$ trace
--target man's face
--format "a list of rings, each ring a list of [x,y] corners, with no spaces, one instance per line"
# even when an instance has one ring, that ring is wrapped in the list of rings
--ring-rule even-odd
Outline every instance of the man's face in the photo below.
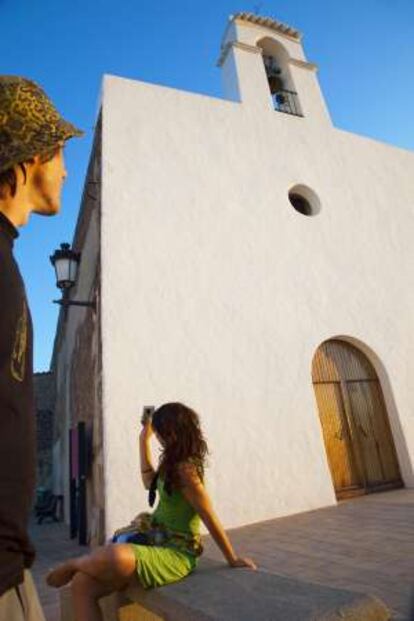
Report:
[[[59,212],[61,203],[61,192],[63,183],[67,175],[64,162],[63,145],[54,156],[48,161],[42,163],[37,155],[33,166],[31,180],[32,200],[34,207],[33,212],[42,215],[54,215]]]

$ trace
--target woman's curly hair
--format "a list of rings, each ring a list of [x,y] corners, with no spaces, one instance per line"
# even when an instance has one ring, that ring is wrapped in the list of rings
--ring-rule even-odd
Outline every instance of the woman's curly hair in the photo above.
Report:
[[[160,406],[152,415],[152,426],[162,441],[163,449],[160,458],[158,473],[163,477],[166,491],[170,494],[174,488],[179,488],[179,479],[178,466],[189,462],[194,465],[201,480],[203,480],[208,447],[202,432],[198,415],[190,408],[179,402],[172,402]]]

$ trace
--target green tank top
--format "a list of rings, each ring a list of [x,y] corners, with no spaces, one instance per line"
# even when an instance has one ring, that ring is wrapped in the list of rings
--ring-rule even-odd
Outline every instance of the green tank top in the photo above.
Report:
[[[157,489],[159,496],[159,501],[156,509],[152,515],[152,527],[159,528],[167,535],[165,545],[176,548],[196,556],[199,556],[202,552],[200,533],[200,517],[194,509],[188,502],[179,490],[173,490],[171,494],[166,493],[164,480],[159,475],[157,483]]]

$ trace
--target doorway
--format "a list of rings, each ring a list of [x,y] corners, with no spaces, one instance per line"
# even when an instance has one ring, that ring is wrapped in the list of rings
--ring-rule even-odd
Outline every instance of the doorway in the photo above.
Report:
[[[379,379],[372,364],[361,350],[344,341],[333,339],[323,343],[317,350],[312,363],[312,379],[321,422],[329,466],[337,498],[342,498],[402,486],[402,482],[394,443]]]

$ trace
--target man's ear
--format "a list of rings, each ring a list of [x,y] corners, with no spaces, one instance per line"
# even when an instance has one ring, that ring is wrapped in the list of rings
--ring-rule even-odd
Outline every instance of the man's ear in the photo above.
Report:
[[[16,166],[16,179],[17,177],[18,181],[22,174],[23,176],[23,185],[26,185],[27,179],[27,163],[21,163]]]
[[[29,169],[30,169],[36,166],[36,167],[41,165],[40,159],[40,155],[37,155],[30,159],[17,165],[16,166],[16,174],[18,175],[19,173],[23,174],[23,184],[25,185],[27,181],[27,177]]]

